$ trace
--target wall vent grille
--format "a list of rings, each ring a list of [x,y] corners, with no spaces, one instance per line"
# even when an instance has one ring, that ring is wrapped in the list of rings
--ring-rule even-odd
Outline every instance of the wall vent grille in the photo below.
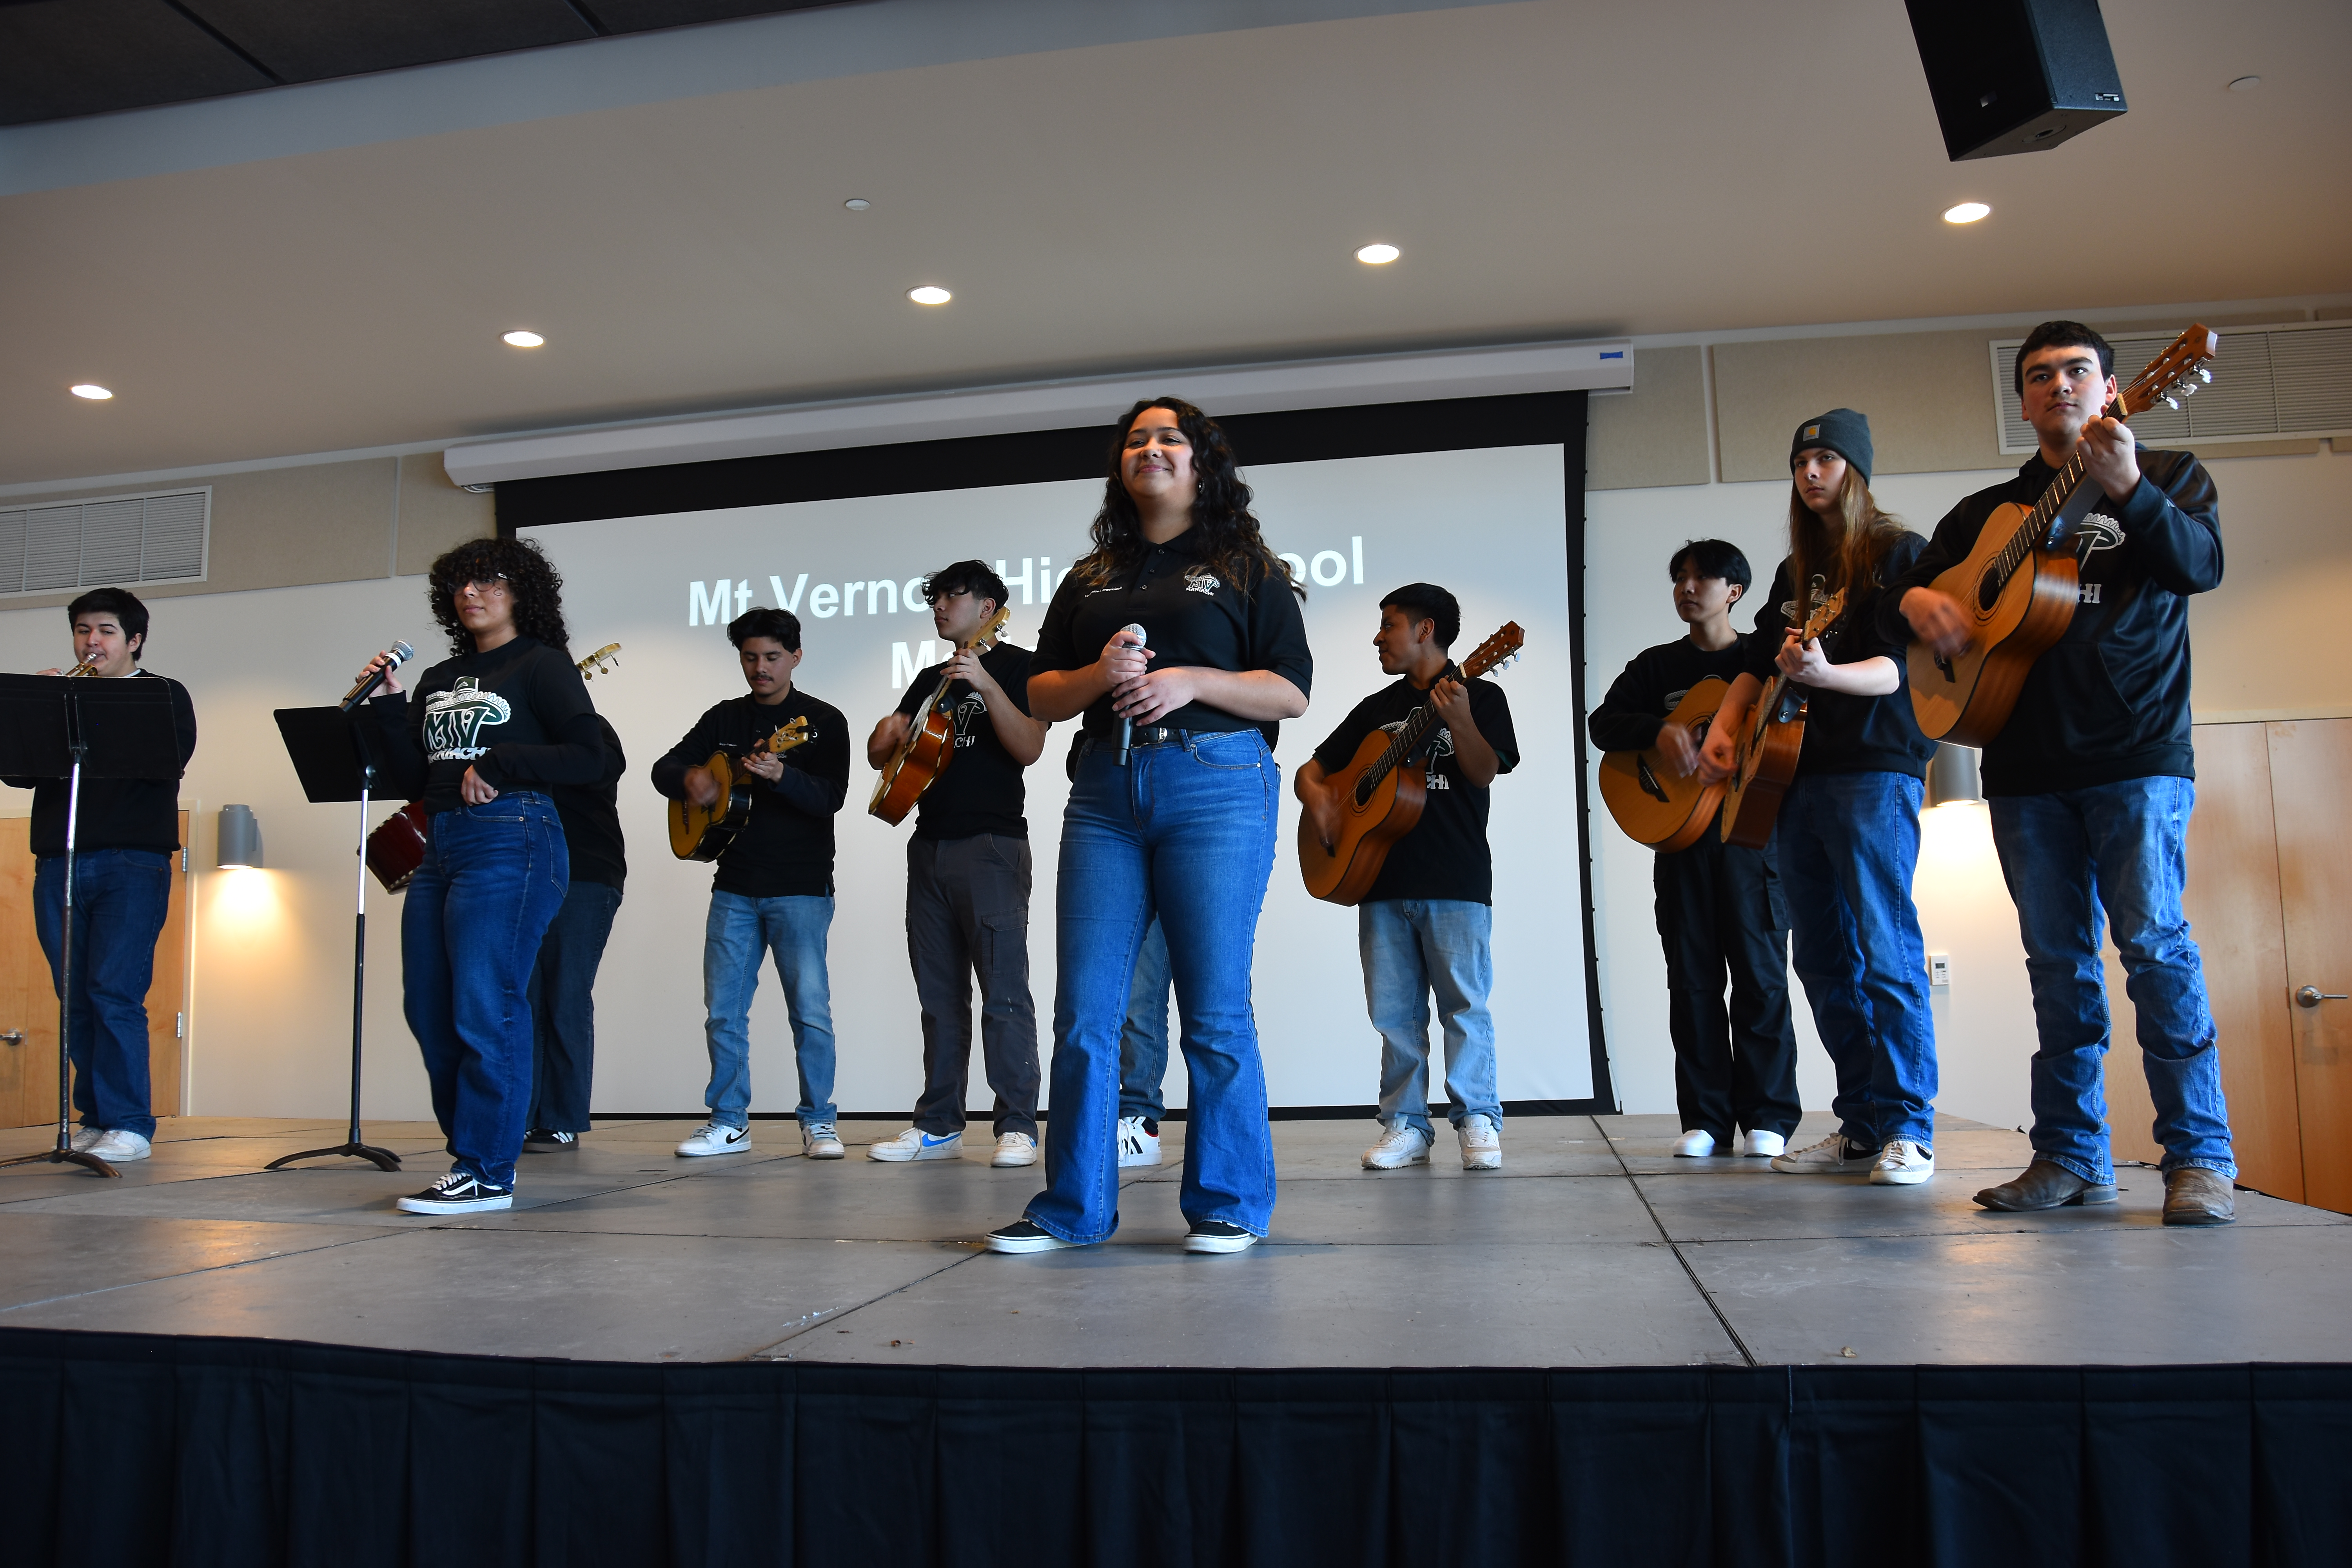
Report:
[[[206,576],[210,488],[14,508],[0,506],[0,596],[60,592],[86,587],[203,581]]]
[[[2215,379],[2175,410],[2161,405],[2133,418],[2132,426],[2143,443],[2164,447],[2233,439],[2323,437],[2352,433],[2352,322],[2324,322],[2221,331],[2220,353],[2210,366]],[[1991,345],[1996,416],[2001,453],[2022,456],[2037,449],[2035,435],[2023,419],[2013,374],[2021,339],[1996,341]],[[2178,333],[2111,335],[2117,376],[2126,380],[2163,350]]]

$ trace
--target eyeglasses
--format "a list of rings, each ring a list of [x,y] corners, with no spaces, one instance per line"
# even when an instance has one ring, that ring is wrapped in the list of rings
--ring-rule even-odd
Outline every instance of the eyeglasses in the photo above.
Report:
[[[505,574],[497,574],[488,578],[467,580],[458,585],[458,592],[473,592],[484,597],[511,592]]]

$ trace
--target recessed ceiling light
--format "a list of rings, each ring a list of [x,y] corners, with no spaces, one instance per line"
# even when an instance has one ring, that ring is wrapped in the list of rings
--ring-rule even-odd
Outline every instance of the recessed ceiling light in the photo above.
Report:
[[[2261,86],[2262,79],[2259,75],[2246,75],[2231,80],[2228,83],[2228,89],[2236,92],[2246,92],[2253,90]]]
[[[511,346],[527,349],[542,346],[545,341],[541,334],[525,330],[518,330],[502,334],[502,341]]]
[[[110,400],[115,395],[110,388],[94,384],[79,384],[69,389],[73,395],[79,397],[94,401]]]
[[[872,204],[867,199],[860,197],[853,197],[845,201],[843,205],[846,210],[853,212],[863,212],[868,210]]]
[[[1354,252],[1356,260],[1368,265],[1385,265],[1397,259],[1402,254],[1397,247],[1384,243],[1374,243],[1360,248]]]
[[[1946,209],[1942,216],[1946,222],[1956,225],[1972,224],[1989,216],[1991,209],[1986,204],[1976,202],[1965,202]]]
[[[926,285],[911,289],[907,295],[914,302],[924,305],[935,306],[949,302],[952,297],[951,293],[944,288]]]

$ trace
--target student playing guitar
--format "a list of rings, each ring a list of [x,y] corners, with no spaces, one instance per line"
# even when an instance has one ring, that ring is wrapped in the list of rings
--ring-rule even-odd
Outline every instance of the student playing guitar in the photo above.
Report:
[[[1382,672],[1400,678],[1358,704],[1295,776],[1294,790],[1324,843],[1333,843],[1338,821],[1328,782],[1375,730],[1396,730],[1426,701],[1443,721],[1411,763],[1426,766],[1426,803],[1414,827],[1393,844],[1359,910],[1360,946],[1371,1021],[1383,1040],[1379,1106],[1382,1135],[1361,1157],[1368,1170],[1426,1163],[1433,1141],[1427,1105],[1429,999],[1433,990],[1445,1042],[1445,1080],[1465,1168],[1496,1170],[1501,1163],[1496,1045],[1489,1010],[1492,862],[1486,834],[1492,781],[1516,765],[1517,751],[1508,704],[1501,689],[1485,680],[1454,679],[1448,649],[1460,630],[1460,609],[1453,594],[1434,584],[1414,584],[1385,596],[1374,645]]]

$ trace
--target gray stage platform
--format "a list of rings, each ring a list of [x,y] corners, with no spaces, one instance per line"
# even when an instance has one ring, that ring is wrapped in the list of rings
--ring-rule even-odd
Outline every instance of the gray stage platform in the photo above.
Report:
[[[576,1154],[525,1156],[516,1211],[442,1223],[396,1213],[391,1201],[446,1168],[430,1127],[371,1121],[369,1138],[415,1159],[397,1176],[344,1161],[266,1174],[268,1159],[342,1136],[340,1122],[194,1118],[167,1122],[152,1158],[112,1183],[47,1164],[0,1171],[0,1325],[278,1338],[440,1352],[639,1361],[787,1360],[967,1365],[1576,1366],[1760,1363],[2139,1363],[2352,1361],[2352,1219],[2242,1192],[2234,1227],[2164,1230],[2157,1172],[2126,1167],[2119,1205],[2021,1217],[1978,1210],[1969,1194],[2023,1167],[2022,1136],[1951,1119],[1940,1130],[1937,1179],[1916,1189],[1772,1174],[1763,1161],[1672,1159],[1673,1117],[1516,1118],[1500,1173],[1465,1173],[1444,1136],[1430,1168],[1371,1174],[1357,1165],[1370,1121],[1277,1121],[1280,1199],[1270,1243],[1234,1258],[1181,1254],[1176,1180],[1181,1126],[1169,1127],[1170,1165],[1127,1173],[1120,1236],[1101,1247],[1028,1258],[985,1256],[978,1236],[1019,1215],[1038,1172],[989,1170],[983,1156],[916,1165],[875,1164],[858,1148],[901,1124],[847,1121],[848,1161],[805,1162],[790,1122],[758,1122],[752,1153],[688,1162],[670,1153],[688,1122],[602,1123]],[[47,1129],[0,1131],[6,1153],[44,1147]]]

